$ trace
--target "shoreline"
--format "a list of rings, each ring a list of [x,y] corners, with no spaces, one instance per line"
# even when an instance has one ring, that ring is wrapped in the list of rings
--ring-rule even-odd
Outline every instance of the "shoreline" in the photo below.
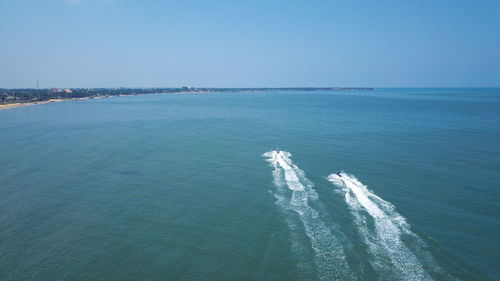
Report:
[[[89,96],[77,98],[53,98],[46,100],[41,101],[25,102],[21,102],[5,104],[0,104],[0,110],[28,106],[45,104],[55,102],[70,101],[91,99],[95,99],[128,96],[149,95],[168,94],[175,95],[198,94],[208,94],[222,92],[228,92],[226,91],[221,91],[202,89],[197,89],[195,90],[190,90],[170,92],[154,92],[137,94],[137,93],[118,94],[104,95]],[[339,91],[362,90],[373,90],[373,88],[328,88],[329,91]],[[241,92],[261,92],[268,89],[266,88],[261,89],[257,88],[241,89],[235,88],[234,91]],[[281,88],[275,88],[278,90],[284,90]],[[289,89],[298,90],[295,88],[291,88]]]
[[[62,100],[56,99],[50,99],[52,100],[42,101],[32,102],[20,103],[2,104],[0,106],[0,110],[13,108],[20,107],[35,105],[61,101]]]
[[[80,98],[76,98],[58,99],[51,99],[43,101],[29,102],[21,103],[1,104],[0,105],[0,110],[13,108],[22,107],[28,106],[45,104],[49,103],[66,101],[77,100],[81,100],[95,98],[93,97],[84,97]]]
[[[109,98],[114,97],[133,96],[137,96],[138,95],[133,95],[121,94],[120,95],[100,96],[95,96],[76,98],[70,98],[52,99],[41,101],[30,102],[18,103],[4,104],[0,104],[0,110],[21,107],[36,105],[39,105],[56,102],[71,101],[73,101],[91,99]],[[202,93],[200,94],[212,93],[207,91],[192,92],[186,91],[182,91],[184,92],[168,93],[160,93],[140,94],[143,95],[166,94],[171,94],[175,95],[180,94],[185,94]]]

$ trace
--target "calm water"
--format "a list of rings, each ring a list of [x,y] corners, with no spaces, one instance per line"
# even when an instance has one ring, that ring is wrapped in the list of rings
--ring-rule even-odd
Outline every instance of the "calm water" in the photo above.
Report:
[[[481,280],[500,279],[500,206],[500,89],[380,89],[372,92],[288,93],[282,92],[135,96],[64,102],[4,110],[0,111],[0,280],[454,280]],[[333,174],[342,171],[342,178]]]

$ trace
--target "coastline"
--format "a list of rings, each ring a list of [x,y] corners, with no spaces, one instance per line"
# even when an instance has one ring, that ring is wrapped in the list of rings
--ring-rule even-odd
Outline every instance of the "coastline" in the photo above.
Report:
[[[81,98],[75,98],[55,99],[51,99],[43,101],[29,102],[21,103],[1,104],[0,105],[0,110],[13,108],[20,107],[30,106],[34,105],[38,105],[56,102],[68,101],[77,100],[81,100],[98,98],[100,97],[83,97]]]
[[[50,99],[52,100],[42,101],[32,102],[20,103],[2,104],[0,104],[0,110],[4,109],[8,109],[18,107],[30,106],[32,105],[43,104],[60,101],[59,99],[53,99],[55,100]]]
[[[186,87],[182,88],[168,88],[166,92],[161,89],[139,89],[139,92],[135,91],[138,89],[128,89],[130,92],[122,93],[115,93],[115,91],[127,91],[122,89],[104,89],[99,93],[92,92],[90,95],[82,97],[66,98],[60,97],[56,97],[45,100],[21,102],[18,102],[6,104],[0,104],[0,110],[5,109],[35,105],[66,101],[105,98],[127,96],[162,94],[182,95],[189,94],[206,94],[222,92],[261,92],[269,90],[284,91],[288,90],[291,91],[316,91],[320,90],[327,91],[332,91],[373,90],[373,88],[340,88],[336,87],[332,88],[331,87],[327,88],[189,88]],[[14,92],[6,94],[15,96],[15,90],[22,93],[35,91],[35,94],[40,91],[45,91],[47,90],[16,89],[8,91]],[[74,91],[83,91],[83,94],[89,94],[91,90],[87,90],[75,89],[77,90],[65,89],[71,93]],[[157,90],[155,91],[148,91],[150,90]],[[131,93],[130,90],[134,90]]]
[[[13,108],[20,107],[45,104],[49,103],[67,101],[83,100],[90,99],[109,98],[113,97],[130,96],[135,96],[137,95],[133,95],[119,94],[121,95],[99,96],[93,96],[77,98],[71,98],[51,99],[43,101],[30,102],[18,103],[4,104],[0,104],[0,110]],[[179,95],[185,94],[202,93],[202,94],[206,93],[210,93],[212,92],[204,91],[192,92],[186,91],[182,91],[184,92],[168,93],[159,93],[143,94],[141,95],[162,94],[181,94]]]

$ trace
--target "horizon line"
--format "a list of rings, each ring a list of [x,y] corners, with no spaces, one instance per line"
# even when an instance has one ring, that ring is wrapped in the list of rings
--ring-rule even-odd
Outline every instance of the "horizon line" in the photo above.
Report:
[[[355,88],[364,89],[368,88],[373,89],[434,89],[439,88],[443,89],[458,88],[468,89],[477,88],[500,88],[500,84],[499,86],[385,86],[381,87],[367,86],[298,86],[262,87],[210,87],[178,86],[174,87],[164,86],[154,87],[156,86],[130,86],[108,87],[46,87],[42,88],[32,87],[8,87],[6,88],[0,87],[1,90],[9,90],[24,89],[37,90],[60,89],[180,89],[184,88],[191,89],[298,89],[302,88],[319,89],[330,89],[334,88],[357,89]]]

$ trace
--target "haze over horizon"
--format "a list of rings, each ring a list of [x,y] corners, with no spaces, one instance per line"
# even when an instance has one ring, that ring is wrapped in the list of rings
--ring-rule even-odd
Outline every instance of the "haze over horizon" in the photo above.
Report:
[[[0,88],[34,88],[39,78],[41,88],[60,87],[76,88],[111,87],[265,87],[339,86],[364,87],[500,87],[500,1],[422,1],[416,2],[374,1],[254,1],[247,3],[232,1],[182,1],[72,0],[27,1],[0,0]]]

